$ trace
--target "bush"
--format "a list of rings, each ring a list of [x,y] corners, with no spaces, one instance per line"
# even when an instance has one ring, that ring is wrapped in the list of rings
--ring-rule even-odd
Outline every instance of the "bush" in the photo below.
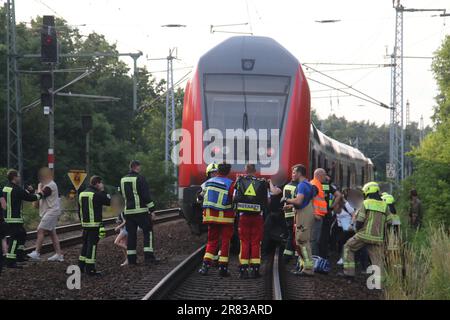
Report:
[[[386,279],[384,295],[386,299],[395,300],[402,299],[412,300],[431,299],[450,300],[450,241],[449,230],[442,226],[438,227],[428,225],[426,229],[421,230],[412,236],[412,241],[405,244],[401,249],[401,255],[386,256]]]

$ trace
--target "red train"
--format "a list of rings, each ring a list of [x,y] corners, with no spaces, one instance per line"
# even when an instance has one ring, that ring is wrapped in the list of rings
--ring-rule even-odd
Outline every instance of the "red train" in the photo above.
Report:
[[[311,172],[317,167],[325,167],[334,170],[336,181],[343,186],[345,181],[350,185],[361,184],[372,177],[372,164],[361,152],[327,137],[310,124],[310,90],[299,61],[288,51],[273,39],[265,37],[247,36],[237,36],[226,40],[210,50],[200,58],[192,78],[186,86],[182,122],[184,146],[180,154],[184,162],[179,164],[179,194],[184,214],[191,224],[200,224],[201,218],[192,205],[196,193],[205,179],[205,170],[208,162],[225,160],[232,165],[232,175],[243,173],[244,163],[249,162],[256,163],[259,174],[266,177],[275,177],[282,182],[287,182],[290,177],[290,169],[294,164],[301,163],[310,168]]]

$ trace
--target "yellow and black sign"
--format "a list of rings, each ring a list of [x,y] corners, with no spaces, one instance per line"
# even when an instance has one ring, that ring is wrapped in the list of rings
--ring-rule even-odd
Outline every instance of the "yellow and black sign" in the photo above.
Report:
[[[83,183],[86,178],[87,174],[84,170],[70,170],[68,174],[69,177],[72,183],[76,190],[78,190]]]

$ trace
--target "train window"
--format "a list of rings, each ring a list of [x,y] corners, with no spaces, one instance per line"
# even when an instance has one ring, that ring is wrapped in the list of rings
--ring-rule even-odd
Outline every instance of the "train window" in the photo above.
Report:
[[[365,183],[365,169],[364,165],[361,169],[361,185],[362,187]]]
[[[323,167],[326,171],[328,168],[328,162],[326,158],[324,160],[324,165]]]
[[[343,186],[343,168],[342,164],[339,164],[339,183],[341,186],[342,188]]]
[[[230,75],[207,74],[204,79],[205,99],[206,127],[218,129],[225,135],[226,129],[278,129],[282,128],[290,84],[290,78],[281,76]]]

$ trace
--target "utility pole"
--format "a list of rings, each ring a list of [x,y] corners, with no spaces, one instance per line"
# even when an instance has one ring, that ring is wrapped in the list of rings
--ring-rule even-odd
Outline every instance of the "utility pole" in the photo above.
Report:
[[[400,4],[400,0],[393,0],[393,7],[396,13],[395,36],[394,50],[391,56],[391,64],[393,65],[391,75],[391,104],[390,127],[390,136],[389,159],[391,167],[395,173],[393,180],[396,186],[401,178],[402,181],[405,175],[404,160],[404,121],[403,98],[403,60],[405,57],[403,53],[403,12],[410,12],[437,11],[445,13],[440,16],[445,16],[446,9],[418,9],[406,8]],[[391,190],[392,192],[392,183]]]
[[[421,144],[424,138],[424,122],[423,115],[421,115],[420,122],[419,122],[420,138],[420,142]]]
[[[8,168],[14,168],[18,170],[21,176],[23,173],[22,136],[22,120],[20,106],[20,87],[18,75],[16,37],[15,4],[14,0],[7,0],[5,4],[6,10],[6,35],[7,57],[7,76],[6,83],[7,89],[6,105],[7,145],[7,164]]]
[[[167,85],[166,106],[166,110],[165,143],[165,171],[167,175],[169,171],[170,154],[174,144],[171,139],[171,135],[175,127],[175,117],[176,119],[175,110],[175,98],[174,93],[173,70],[173,60],[177,58],[173,54],[176,49],[169,49],[169,54],[167,57]],[[173,167],[174,172],[173,173],[176,178],[177,175],[176,166],[174,162]]]
[[[407,100],[406,105],[406,127],[411,124],[410,119],[410,105],[409,100]]]

